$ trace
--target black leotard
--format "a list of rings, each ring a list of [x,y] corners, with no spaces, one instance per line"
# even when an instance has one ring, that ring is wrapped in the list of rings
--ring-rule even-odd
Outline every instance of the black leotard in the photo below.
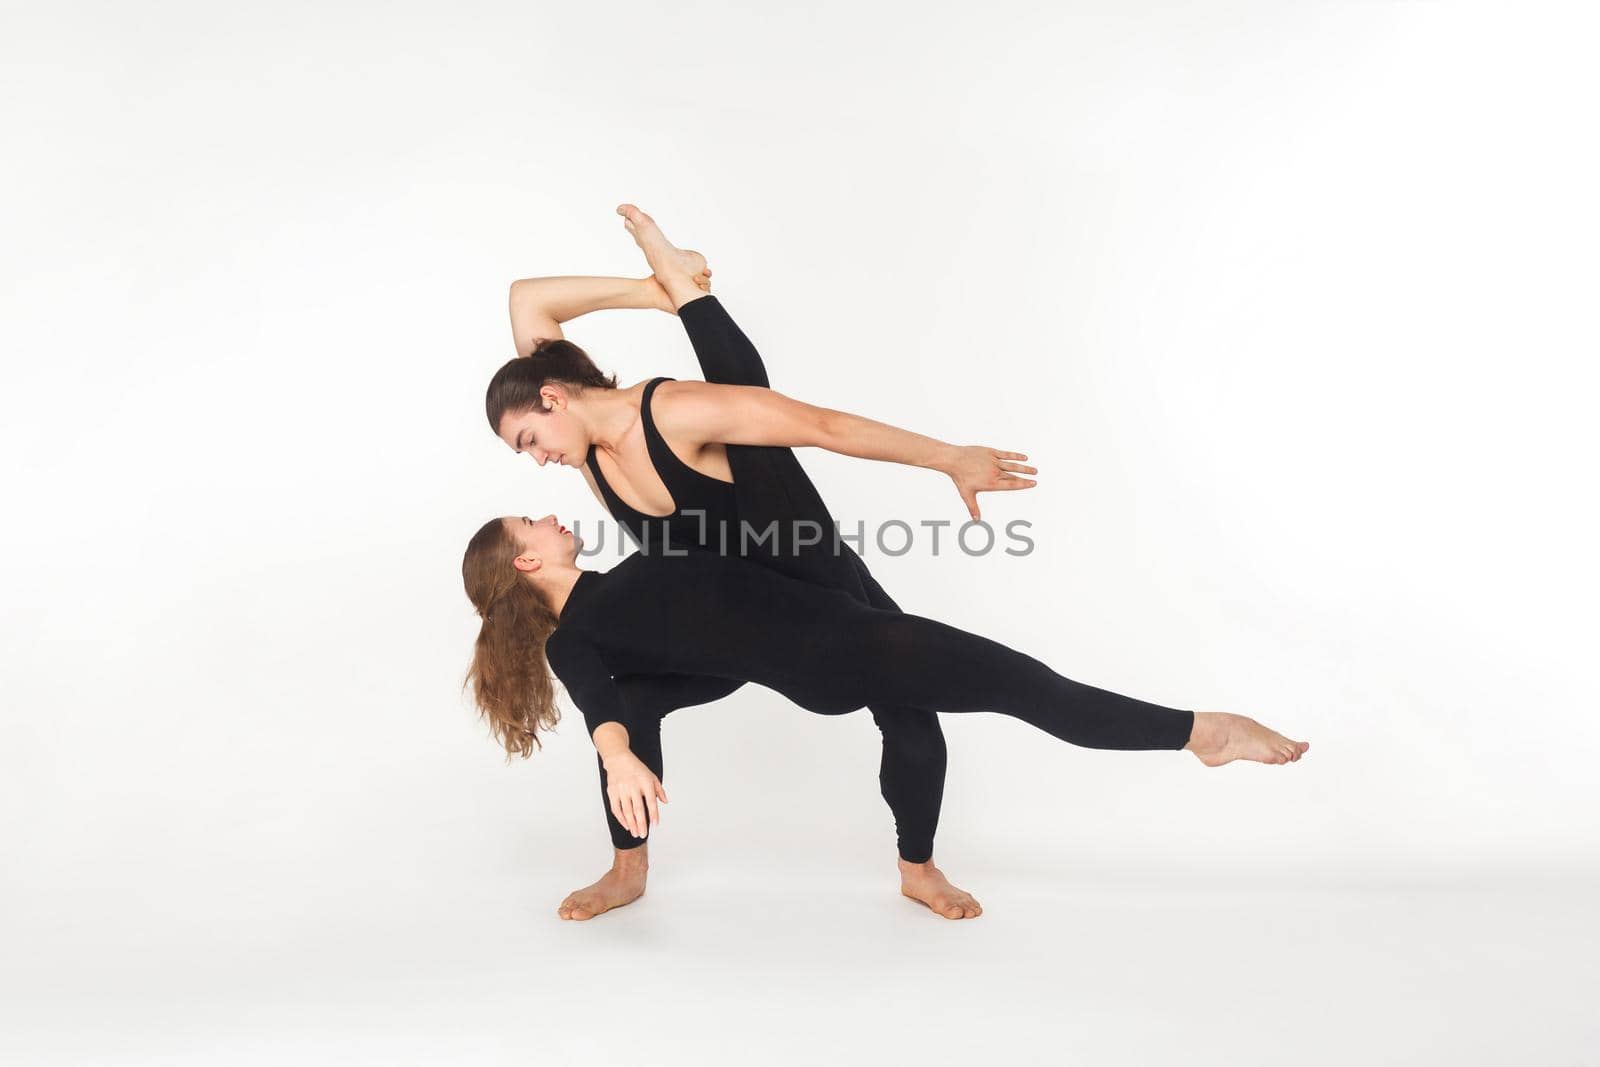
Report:
[[[871,608],[838,591],[792,579],[747,560],[696,550],[679,557],[635,553],[605,573],[586,571],[578,578],[546,647],[548,662],[593,730],[603,722],[620,722],[632,736],[637,720],[612,677],[637,672],[670,672],[742,680],[768,686],[813,712],[839,715],[881,700],[939,712],[995,711],[1013,716],[1070,743],[1091,748],[1131,750],[1180,749],[1189,742],[1194,712],[1149,703],[1067,679],[1036,659],[991,640],[922,616]]]
[[[782,574],[842,592],[859,603],[888,611],[900,610],[848,544],[832,539],[835,521],[791,449],[777,446],[725,445],[734,482],[728,495],[722,482],[689,468],[665,446],[647,403],[641,405],[652,462],[672,496],[678,512],[697,508],[707,513],[703,527],[698,516],[684,515],[671,534],[671,545],[694,540],[701,530],[715,534],[719,518],[747,525],[760,532],[776,524],[779,537],[750,543],[751,559]],[[948,751],[936,712],[880,701],[869,708],[882,739],[879,788],[894,817],[899,855],[910,863],[930,860],[942,802]],[[658,777],[666,777],[660,744],[661,718],[675,709],[712,702],[736,691],[743,681],[704,675],[651,673],[617,677],[617,684],[634,716],[630,746]],[[682,305],[677,312],[708,383],[770,387],[769,378],[759,353],[715,295],[705,295]],[[646,549],[660,545],[662,518],[642,513],[620,501],[600,473],[591,453],[588,464],[612,513]],[[640,844],[609,810],[606,772],[597,755],[601,805],[614,847],[627,850]],[[812,529],[826,532],[820,543],[813,540]],[[702,547],[723,551],[720,539]],[[727,544],[743,547],[733,534]]]
[[[596,462],[597,446],[591,445],[586,461],[611,514],[640,543],[642,551],[655,552],[669,546],[673,550],[688,546],[699,546],[716,543],[718,530],[736,528],[738,515],[734,483],[722,481],[695,469],[675,455],[657,428],[652,411],[653,394],[662,381],[676,380],[662,375],[647,382],[639,407],[648,454],[674,503],[674,511],[664,516],[650,515],[628,505],[613,491]]]

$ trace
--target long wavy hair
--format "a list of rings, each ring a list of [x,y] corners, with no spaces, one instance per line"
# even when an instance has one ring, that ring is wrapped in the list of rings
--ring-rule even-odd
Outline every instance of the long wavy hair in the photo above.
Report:
[[[528,356],[515,357],[500,367],[489,383],[486,396],[486,413],[490,427],[498,435],[502,419],[508,414],[515,414],[530,410],[545,410],[538,394],[545,384],[555,381],[580,390],[589,388],[618,389],[617,375],[604,375],[582,347],[564,339],[547,339],[540,342]]]
[[[470,539],[461,565],[466,594],[482,619],[463,689],[470,685],[482,717],[487,720],[492,735],[506,750],[508,764],[513,755],[527,758],[542,745],[537,731],[553,729],[560,719],[544,645],[559,621],[544,593],[516,569],[513,562],[521,549],[500,517],[485,523]]]

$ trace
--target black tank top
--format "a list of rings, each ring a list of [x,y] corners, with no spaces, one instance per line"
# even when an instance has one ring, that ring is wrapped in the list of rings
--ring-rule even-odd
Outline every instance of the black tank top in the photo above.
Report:
[[[674,550],[693,547],[720,551],[723,543],[736,547],[739,534],[734,485],[693,469],[674,454],[657,429],[651,408],[654,391],[660,382],[674,379],[663,376],[652,379],[643,390],[640,410],[648,452],[654,468],[675,504],[675,511],[665,517],[646,514],[626,504],[612,490],[595,461],[597,446],[591,445],[586,461],[612,516],[640,543],[641,551],[659,554],[664,544]]]

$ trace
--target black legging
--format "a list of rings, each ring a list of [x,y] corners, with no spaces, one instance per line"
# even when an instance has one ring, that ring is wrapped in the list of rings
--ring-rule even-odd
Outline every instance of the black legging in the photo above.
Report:
[[[870,704],[869,711],[881,735],[882,747],[879,776],[880,792],[895,817],[898,854],[908,862],[921,863],[931,860],[934,837],[940,816],[948,750],[936,712],[881,699]],[[631,749],[665,783],[660,723],[674,709],[708,704],[727,696],[744,686],[745,681],[705,675],[626,675],[615,680],[630,706],[639,710],[630,720]],[[630,849],[645,843],[623,827],[612,812],[607,795],[610,780],[597,753],[600,795],[613,845],[619,849]],[[872,607],[895,612],[901,610],[862,565],[862,576]]]
[[[941,809],[948,750],[935,712],[880,700],[869,707],[882,739],[879,788],[894,817],[899,855],[910,863],[930,860]],[[797,520],[815,522],[817,530],[832,531],[833,519],[801,466],[788,449],[750,446],[727,446],[745,516],[759,529],[772,517],[787,523]],[[660,737],[660,719],[675,709],[713,702],[735,692],[744,682],[727,678],[651,673],[618,679],[631,708],[636,709],[633,750],[659,778],[665,779]],[[715,296],[709,295],[685,303],[677,312],[708,382],[770,387],[759,352]],[[848,544],[835,553],[825,538],[822,544],[802,548],[798,555],[775,554],[757,562],[799,579],[842,591],[863,604],[888,611],[900,610]],[[602,763],[599,769],[599,789],[613,846],[628,850],[643,844],[618,822],[605,799],[609,782]]]
[[[635,739],[652,736],[659,717],[637,715],[612,677],[642,671],[681,673],[753,682],[779,691],[804,708],[823,714],[842,714],[879,701],[939,712],[994,711],[1009,715],[1072,744],[1091,748],[1129,750],[1182,749],[1193,728],[1194,712],[1150,703],[1065,678],[1037,659],[992,640],[922,616],[869,608],[841,593],[788,578],[748,561],[695,551],[682,558],[636,554],[605,573],[584,572],[569,596],[558,627],[545,646],[550,664],[584,716],[591,733],[601,723],[618,722],[628,730],[630,748],[649,764]]]

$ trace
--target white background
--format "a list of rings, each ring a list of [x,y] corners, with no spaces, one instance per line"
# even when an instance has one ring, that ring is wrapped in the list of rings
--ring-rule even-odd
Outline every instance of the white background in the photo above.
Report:
[[[1596,146],[1591,21],[1555,6],[1423,3],[1107,3],[1093,4],[580,5],[6,5],[3,30],[4,609],[0,1053],[13,1063],[586,1062],[1119,1062],[1582,1061],[1598,1035],[1589,1016],[1600,834],[1594,775]],[[899,897],[870,717],[813,717],[756,688],[667,720],[668,806],[643,901],[590,924],[558,923],[554,906],[609,860],[590,748],[575,713],[535,759],[507,767],[459,689],[476,623],[458,578],[465,539],[495,513],[599,517],[576,473],[538,469],[490,436],[480,412],[486,378],[511,352],[505,286],[520,275],[647,273],[614,208],[627,200],[711,260],[716,292],[761,350],[780,390],[951,440],[1025,451],[1042,470],[1036,490],[983,497],[985,519],[1033,523],[1031,557],[864,553],[901,606],[1013,644],[1075,678],[1172,705],[1245,711],[1314,746],[1298,766],[1205,769],[1186,755],[1077,751],[1002,716],[943,717],[952,756],[936,859],[986,904],[980,921],[950,924]],[[965,518],[942,476],[809,452],[801,457],[841,520]],[[625,380],[698,373],[676,318],[619,310],[568,323],[567,334]]]

